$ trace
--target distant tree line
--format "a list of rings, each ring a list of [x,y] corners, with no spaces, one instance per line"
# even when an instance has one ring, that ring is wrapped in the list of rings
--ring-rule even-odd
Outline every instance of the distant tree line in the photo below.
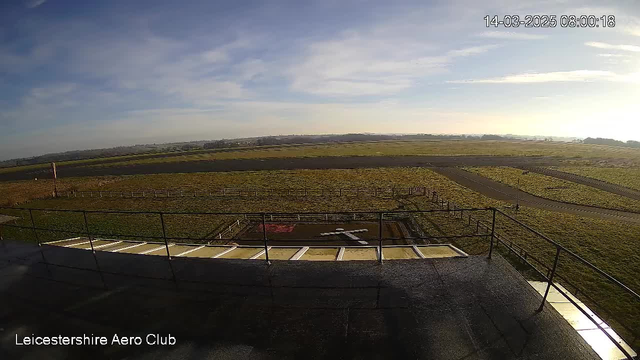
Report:
[[[583,144],[593,144],[602,145],[617,146],[637,148],[640,148],[640,142],[638,141],[630,140],[626,142],[621,141],[613,139],[605,138],[593,138],[589,137],[583,140]]]

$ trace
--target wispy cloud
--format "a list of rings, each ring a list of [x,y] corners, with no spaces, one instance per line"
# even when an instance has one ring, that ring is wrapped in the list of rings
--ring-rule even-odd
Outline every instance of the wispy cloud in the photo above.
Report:
[[[434,45],[427,43],[420,44],[418,39],[404,38],[379,38],[350,32],[336,39],[317,42],[309,45],[301,61],[289,71],[292,90],[316,95],[339,96],[390,95],[409,88],[418,80],[431,75],[444,73],[455,59],[484,53],[496,47],[496,45],[473,46],[433,54]]]
[[[498,39],[513,40],[535,40],[544,39],[548,36],[537,34],[533,34],[521,33],[506,31],[487,31],[477,35],[477,36],[488,38]]]
[[[618,78],[615,73],[608,71],[584,70],[576,70],[574,71],[538,73],[525,73],[501,77],[481,79],[458,80],[450,81],[448,83],[462,83],[471,84],[475,83],[482,84],[523,84],[538,83],[561,82],[582,82],[602,80],[612,80]]]
[[[601,53],[596,55],[599,57],[604,57],[608,58],[617,57],[615,58],[622,57],[626,57],[629,55],[621,54],[617,54],[605,53]]]
[[[601,49],[616,50],[634,52],[640,52],[640,46],[631,45],[625,44],[618,44],[618,45],[606,43],[598,42],[586,42],[585,45],[588,46]]]
[[[40,6],[46,2],[48,0],[29,0],[26,2],[26,6],[31,9],[36,8]]]

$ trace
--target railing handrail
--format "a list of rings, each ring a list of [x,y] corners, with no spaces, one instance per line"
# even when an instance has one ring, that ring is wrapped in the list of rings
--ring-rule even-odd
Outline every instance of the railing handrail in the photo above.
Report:
[[[0,206],[0,209],[15,210],[23,210],[56,212],[99,213],[128,214],[143,214],[156,215],[160,214],[171,215],[246,215],[250,216],[275,215],[322,215],[326,214],[333,215],[364,214],[377,214],[381,213],[388,214],[427,213],[442,212],[449,212],[453,210],[441,209],[417,210],[395,210],[383,211],[379,210],[341,211],[321,211],[307,212],[303,211],[299,212],[213,212],[191,212],[169,211],[138,211],[116,210],[89,210],[67,209],[39,208],[13,207],[5,206]],[[492,210],[492,208],[461,208],[454,211],[485,211]]]
[[[541,237],[545,240],[576,259],[586,265],[590,268],[614,283],[623,289],[634,297],[640,301],[640,295],[630,288],[615,278],[591,263],[560,244],[534,229],[500,210],[495,209],[500,213],[511,220],[522,226],[528,230]]]

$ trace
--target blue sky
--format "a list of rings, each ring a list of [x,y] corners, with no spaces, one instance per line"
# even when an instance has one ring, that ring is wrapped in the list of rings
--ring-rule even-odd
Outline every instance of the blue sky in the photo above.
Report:
[[[283,134],[370,132],[397,133],[505,133],[586,137],[595,136],[640,140],[640,3],[633,1],[413,1],[264,1],[112,1],[10,0],[0,4],[0,160],[49,152],[137,144]],[[572,14],[616,15],[616,28],[578,29],[530,29],[486,28],[483,17],[487,15]]]

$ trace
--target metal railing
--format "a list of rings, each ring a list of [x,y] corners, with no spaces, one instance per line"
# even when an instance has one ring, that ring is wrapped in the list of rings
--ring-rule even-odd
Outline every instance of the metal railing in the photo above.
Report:
[[[430,190],[423,186],[411,186],[407,187],[377,187],[355,188],[233,188],[227,187],[216,189],[190,190],[153,189],[121,190],[95,190],[69,191],[59,192],[57,197],[76,198],[155,198],[208,197],[244,197],[309,196],[323,197],[328,196],[361,197],[379,197],[392,198],[398,196],[425,196],[430,194]]]
[[[3,228],[12,228],[32,231],[33,237],[40,247],[43,262],[48,265],[59,266],[55,264],[47,264],[38,232],[46,231],[77,234],[87,238],[90,244],[96,266],[100,273],[100,268],[93,242],[97,236],[114,236],[124,238],[140,238],[162,240],[157,244],[164,244],[168,261],[172,259],[169,249],[169,240],[192,241],[200,241],[200,238],[168,236],[165,221],[166,215],[201,215],[240,216],[248,221],[259,222],[262,226],[262,239],[235,239],[255,243],[264,248],[265,262],[270,265],[269,252],[269,240],[266,224],[273,221],[327,220],[332,219],[336,221],[353,220],[374,221],[378,223],[377,244],[378,262],[383,263],[382,250],[383,242],[399,238],[383,237],[383,222],[406,214],[447,214],[455,216],[460,213],[460,219],[464,219],[464,213],[469,214],[467,227],[472,224],[472,213],[483,213],[490,216],[491,221],[487,223],[482,220],[475,219],[476,230],[475,234],[448,236],[419,236],[413,240],[448,240],[477,237],[489,239],[489,259],[499,245],[504,246],[512,254],[528,265],[548,283],[539,310],[543,310],[551,286],[563,295],[586,316],[604,333],[625,356],[632,358],[628,351],[610,334],[578,303],[560,289],[555,280],[557,277],[566,283],[572,284],[557,271],[561,254],[565,254],[591,269],[631,296],[640,303],[640,295],[636,292],[612,276],[550,238],[497,208],[470,208],[460,207],[455,203],[444,201],[434,192],[431,201],[439,205],[439,209],[426,210],[325,212],[276,212],[272,213],[258,212],[181,212],[98,210],[43,209],[27,208],[0,207],[0,209],[28,212],[28,225],[6,224],[0,225],[0,240],[3,240]],[[106,234],[90,231],[88,214],[117,214],[157,216],[162,230],[162,235],[118,234]],[[552,267],[550,267],[496,231],[496,223],[498,215],[541,238],[556,248]],[[63,230],[36,226],[33,211],[76,213],[82,214],[83,230]],[[629,343],[633,344],[638,338],[638,330],[630,327],[612,316],[615,321],[625,327],[634,337]],[[317,239],[287,239],[288,243],[317,241]],[[530,260],[546,268],[546,273],[541,272]],[[587,299],[601,308],[607,310],[591,298]],[[338,240],[324,239],[323,242],[342,241]],[[175,274],[171,267],[172,275],[175,282]],[[583,291],[584,296],[589,296]]]
[[[468,227],[475,223],[477,233],[491,233],[491,242],[488,257],[490,258],[493,252],[495,239],[495,247],[501,244],[508,250],[508,254],[516,256],[522,263],[527,265],[548,283],[538,311],[542,311],[551,286],[572,303],[579,311],[593,322],[599,330],[604,332],[608,339],[629,359],[633,359],[630,353],[590,315],[587,310],[562,291],[554,280],[557,278],[578,292],[581,288],[557,271],[560,257],[565,254],[600,275],[634,299],[640,307],[640,295],[623,283],[575,253],[550,238],[499,209],[494,209],[491,220],[487,222],[479,219],[474,219],[471,213],[468,213]],[[553,246],[555,250],[555,254],[553,258],[553,265],[549,266],[539,258],[530,254],[515,242],[498,233],[496,229],[496,215],[504,216],[509,221],[534,234]],[[598,307],[598,310],[606,314],[623,328],[632,335],[627,338],[619,334],[632,346],[640,337],[640,329],[634,329],[618,316],[615,315],[599,302],[589,295],[587,291],[581,290],[580,294],[588,301]],[[445,209],[454,217],[459,213],[459,218],[463,219],[465,209],[452,202],[443,199],[434,192],[432,200],[440,209]],[[546,273],[541,272],[539,267],[546,269]]]

